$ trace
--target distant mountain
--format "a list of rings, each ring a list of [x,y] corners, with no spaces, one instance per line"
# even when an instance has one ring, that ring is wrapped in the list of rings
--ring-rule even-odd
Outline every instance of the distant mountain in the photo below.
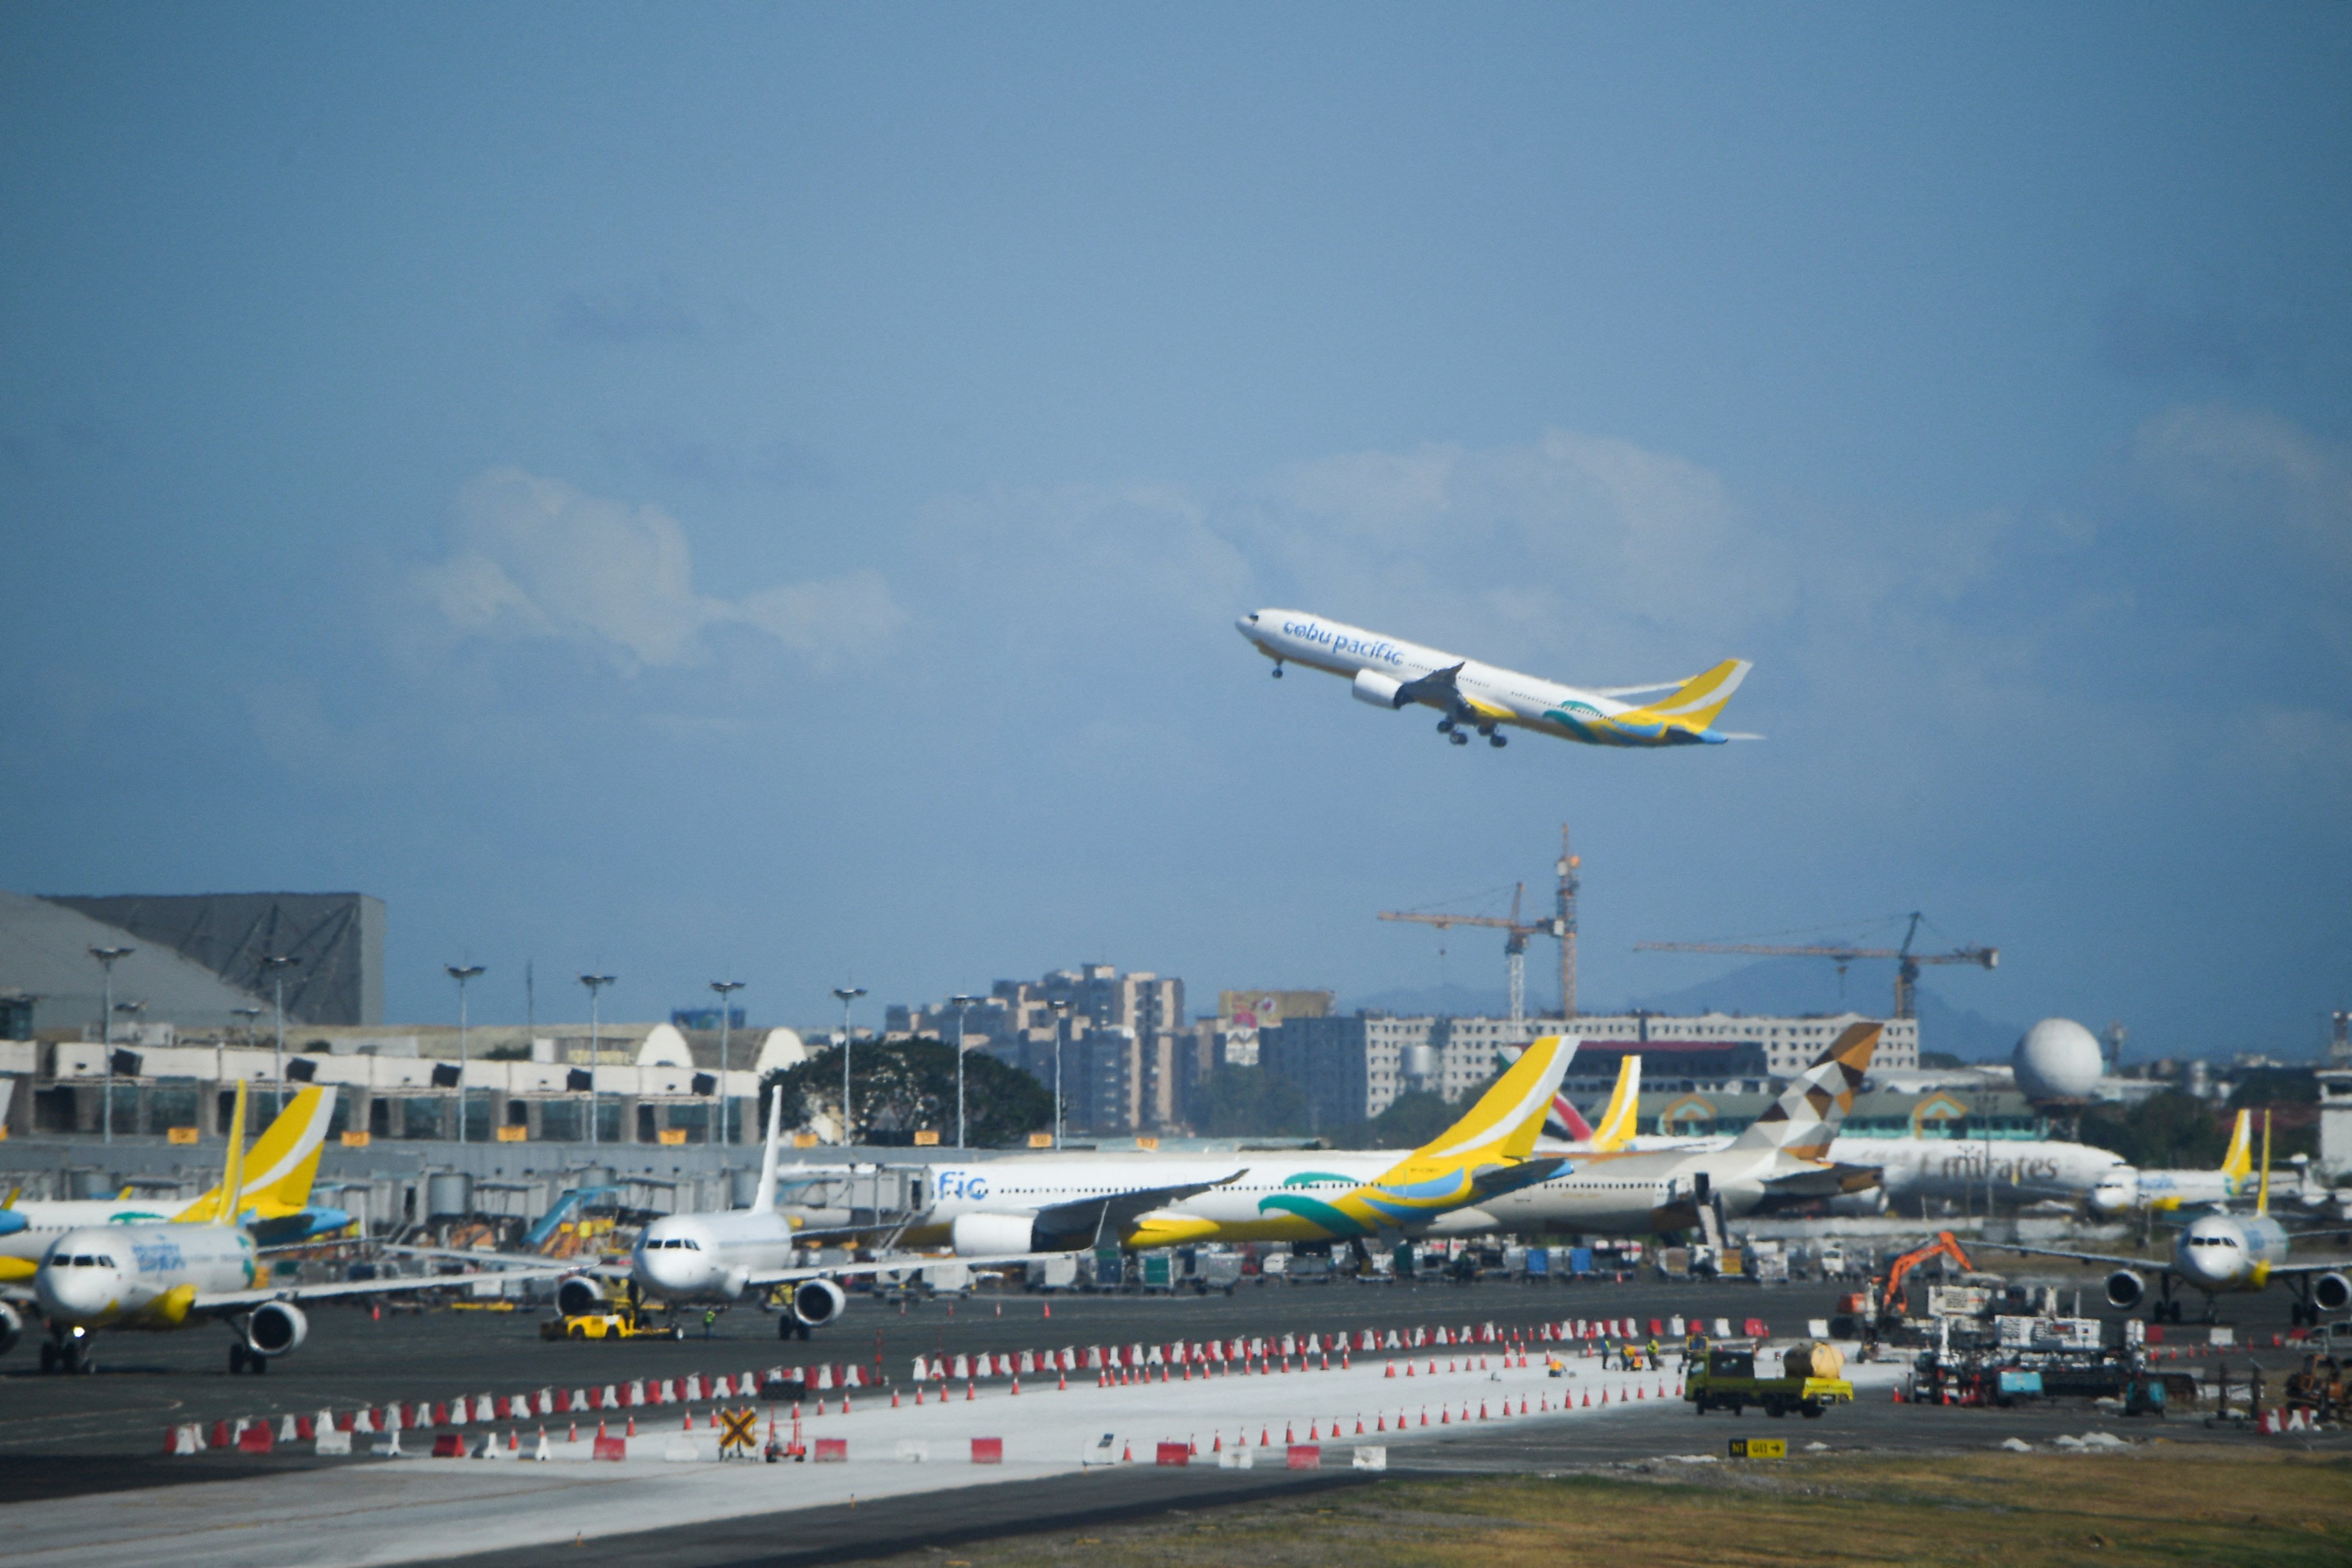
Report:
[[[1595,999],[1591,1005],[1594,1012],[1617,1012],[1637,1007],[1672,1015],[1718,1012],[1776,1016],[1854,1012],[1881,1016],[1892,1006],[1895,966],[1888,961],[1858,961],[1849,965],[1842,986],[1834,965],[1823,960],[1764,959],[1717,978],[1670,992],[1649,994],[1622,1005]],[[1984,1016],[1952,1003],[1927,984],[1921,984],[1917,997],[1922,1050],[1950,1053],[1966,1060],[2005,1059],[2024,1029],[2020,1026]],[[1371,1010],[1407,1016],[1500,1016],[1507,1009],[1505,992],[1449,984],[1427,987],[1402,987],[1340,1000],[1340,1011]]]

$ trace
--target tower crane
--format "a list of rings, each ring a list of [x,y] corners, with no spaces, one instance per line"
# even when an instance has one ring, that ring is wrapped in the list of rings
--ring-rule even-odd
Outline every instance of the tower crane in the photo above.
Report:
[[[1454,926],[1505,930],[1509,1017],[1515,1035],[1521,1032],[1525,1020],[1525,956],[1530,936],[1552,936],[1561,942],[1560,974],[1563,1017],[1577,1016],[1576,958],[1578,871],[1581,861],[1570,849],[1570,829],[1563,824],[1554,914],[1548,918],[1525,922],[1520,917],[1525,883],[1515,884],[1509,916],[1501,917],[1414,911],[1379,911],[1379,920],[1432,925],[1442,931]]]
[[[1647,942],[1634,943],[1636,951],[1727,953],[1769,956],[1801,956],[1828,958],[1838,963],[1842,974],[1846,964],[1859,959],[1895,959],[1897,966],[1894,997],[1895,1019],[1915,1017],[1916,988],[1923,965],[1973,964],[1990,971],[1997,967],[2000,949],[1992,947],[1962,947],[1942,953],[1918,953],[1911,951],[1923,914],[1913,910],[1903,943],[1897,949],[1868,948],[1838,944],[1780,944]]]

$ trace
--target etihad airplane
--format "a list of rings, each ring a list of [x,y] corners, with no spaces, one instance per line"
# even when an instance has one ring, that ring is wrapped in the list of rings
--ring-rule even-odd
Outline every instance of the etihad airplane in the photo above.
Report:
[[[1267,608],[1237,618],[1235,628],[1272,662],[1277,679],[1291,662],[1350,679],[1356,699],[1393,711],[1413,703],[1438,710],[1437,731],[1456,745],[1465,745],[1473,730],[1498,748],[1507,743],[1500,727],[1509,726],[1595,745],[1641,748],[1710,743],[1759,737],[1717,731],[1711,727],[1751,667],[1748,660],[1727,660],[1692,679],[1630,687],[1580,689],[1481,663],[1295,610]],[[1653,693],[1669,694],[1644,704],[1620,700]]]
[[[2213,1321],[2219,1294],[2263,1290],[2275,1279],[2289,1282],[2297,1299],[2291,1305],[2292,1322],[2298,1327],[2313,1324],[2352,1305],[2352,1260],[2289,1264],[2290,1233],[2269,1215],[2270,1131],[2266,1115],[2262,1167],[2253,1215],[2211,1213],[2196,1217],[2176,1238],[2170,1262],[2155,1267],[2159,1299],[2149,1310],[2150,1321],[2180,1322],[2183,1304],[2175,1299],[2176,1285],[2192,1288],[2206,1296],[2206,1321]],[[2110,1267],[2105,1292],[2111,1306],[2126,1312],[2139,1306],[2147,1293],[2149,1262],[2141,1258],[1980,1241],[1979,1245],[2026,1256],[2047,1257]]]
[[[317,1086],[302,1089],[283,1109],[242,1158],[249,1172],[236,1215],[263,1246],[289,1246],[349,1226],[352,1216],[339,1209],[311,1206],[309,1200],[335,1104],[335,1090]],[[31,1279],[52,1242],[65,1232],[91,1226],[163,1223],[209,1223],[220,1218],[221,1187],[215,1186],[192,1201],[142,1199],[128,1189],[112,1200],[16,1200],[12,1193],[4,1212],[21,1216],[22,1227],[13,1233],[0,1221],[0,1284]]]
[[[265,1373],[271,1360],[299,1348],[307,1336],[308,1321],[299,1303],[323,1299],[449,1288],[482,1276],[469,1274],[317,1284],[273,1284],[255,1237],[244,1225],[214,1220],[105,1224],[68,1230],[55,1237],[32,1278],[32,1301],[50,1332],[41,1350],[43,1372],[89,1373],[91,1336],[103,1330],[173,1331],[205,1321],[225,1321],[236,1335],[228,1348],[231,1373]],[[247,1087],[238,1081],[217,1208],[225,1215],[243,1215],[244,1131]],[[12,1346],[21,1320],[12,1305],[0,1327],[0,1351]],[[0,1287],[13,1300],[21,1288]]]
[[[1489,1202],[1550,1176],[1565,1159],[1533,1150],[1578,1041],[1552,1035],[1536,1040],[1459,1121],[1412,1154],[1305,1152],[1174,1155],[1044,1154],[1015,1156],[968,1166],[940,1166],[932,1176],[932,1203],[906,1237],[912,1244],[948,1242],[959,1255],[1070,1249],[1109,1244],[1138,1249],[1204,1242],[1286,1241],[1310,1243],[1409,1237],[1423,1233],[1452,1210]]]

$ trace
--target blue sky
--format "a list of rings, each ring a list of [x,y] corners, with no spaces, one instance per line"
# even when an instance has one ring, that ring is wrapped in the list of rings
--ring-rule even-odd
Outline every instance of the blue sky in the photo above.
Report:
[[[1914,907],[2004,963],[1938,984],[1989,1016],[2123,1019],[2150,1050],[2308,1047],[2352,982],[2352,19],[2339,7],[14,7],[0,18],[0,510],[10,548],[0,708],[9,742],[0,885],[47,892],[359,888],[390,902],[389,1010],[423,1020],[454,1012],[443,962],[486,963],[477,1016],[520,1016],[526,959],[549,1016],[583,968],[619,973],[608,1012],[655,1016],[728,974],[758,1019],[822,1020],[833,984],[910,1000],[1095,958],[1217,985],[1328,985],[1356,995],[1441,980],[1433,942],[1371,915],[1545,875],[1562,820],[1585,855],[1584,997],[1599,1005],[1704,979],[1703,961],[1633,954],[1633,942],[1848,927]],[[1292,605],[1563,679],[1613,685],[1755,659],[1729,720],[1766,743],[1650,756],[1534,742],[1466,755],[1313,678],[1270,682],[1229,621],[1255,605]],[[1454,981],[1496,958],[1457,941]]]

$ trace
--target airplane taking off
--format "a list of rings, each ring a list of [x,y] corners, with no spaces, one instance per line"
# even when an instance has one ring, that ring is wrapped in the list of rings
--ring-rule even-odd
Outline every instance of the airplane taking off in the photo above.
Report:
[[[335,1092],[329,1088],[307,1087],[289,1100],[243,1157],[243,1168],[252,1173],[245,1182],[237,1216],[264,1246],[291,1245],[348,1226],[352,1216],[340,1209],[311,1206],[309,1202],[324,1141],[335,1110]],[[161,1223],[207,1223],[219,1219],[222,1189],[216,1186],[183,1205],[177,1198],[162,1203],[124,1194],[110,1200],[11,1200],[4,1212],[20,1216],[22,1229],[0,1222],[0,1283],[30,1279],[51,1244],[64,1232],[93,1226]]]
[[[1727,660],[1692,679],[1633,687],[1579,689],[1391,638],[1300,611],[1267,608],[1237,618],[1235,628],[1273,662],[1276,678],[1291,661],[1350,679],[1356,699],[1393,711],[1414,702],[1439,710],[1438,731],[1456,745],[1465,744],[1474,730],[1496,748],[1507,743],[1499,726],[1512,726],[1591,744],[1623,747],[1664,747],[1759,738],[1713,730],[1712,725],[1751,667],[1747,660]],[[1649,693],[1669,694],[1647,704],[1619,700]]]
[[[32,1279],[32,1300],[50,1330],[41,1353],[44,1372],[88,1373],[90,1335],[100,1330],[173,1331],[205,1320],[226,1321],[237,1336],[228,1348],[231,1373],[266,1373],[269,1360],[298,1348],[307,1336],[308,1321],[299,1303],[321,1299],[447,1288],[481,1276],[466,1274],[320,1284],[273,1285],[253,1234],[242,1224],[210,1221],[105,1224],[65,1231],[53,1240]],[[237,1082],[218,1210],[231,1215],[243,1215],[244,1133],[247,1086]],[[18,1288],[0,1287],[0,1352],[12,1346],[22,1321],[14,1304]]]
[[[2296,1298],[2290,1307],[2294,1326],[2315,1325],[2325,1316],[2341,1313],[2352,1301],[2352,1260],[2289,1264],[2290,1233],[2268,1214],[2270,1126],[2265,1116],[2263,1159],[2254,1213],[2250,1215],[2214,1212],[2196,1217],[2176,1238],[2171,1261],[2157,1268],[2158,1299],[2148,1312],[2151,1321],[2182,1321],[2182,1303],[2173,1298],[2177,1282],[2206,1296],[2206,1321],[2212,1321],[2219,1293],[2264,1290],[2274,1279],[2290,1282]],[[2111,1267],[2105,1292],[2111,1306],[2127,1312],[2143,1302],[2147,1288],[2146,1259],[1980,1241],[1979,1245],[2026,1256],[2055,1258]]]

